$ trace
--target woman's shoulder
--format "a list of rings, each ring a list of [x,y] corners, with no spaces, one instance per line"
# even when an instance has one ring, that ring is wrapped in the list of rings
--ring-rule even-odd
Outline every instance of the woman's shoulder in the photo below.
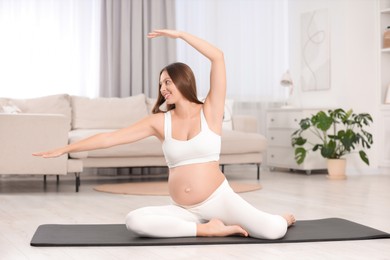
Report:
[[[159,113],[150,114],[148,117],[149,124],[153,126],[153,127],[158,129],[163,128],[165,120],[165,115],[169,112],[157,112]]]
[[[154,130],[156,136],[160,139],[162,138],[164,130],[164,113],[162,112],[158,112],[160,113],[151,114],[146,117],[143,122]]]

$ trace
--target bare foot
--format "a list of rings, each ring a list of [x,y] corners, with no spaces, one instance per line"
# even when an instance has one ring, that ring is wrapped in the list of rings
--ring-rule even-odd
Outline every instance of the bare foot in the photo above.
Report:
[[[208,222],[203,224],[198,224],[197,229],[197,236],[207,236],[211,237],[213,236],[220,237],[232,235],[237,234],[247,237],[248,235],[247,231],[246,231],[241,227],[237,225],[225,225],[221,220],[217,219],[212,219]]]
[[[281,217],[285,218],[286,222],[287,220],[288,227],[289,227],[294,224],[295,224],[296,220],[294,216],[294,215],[287,213],[289,214],[285,214]]]

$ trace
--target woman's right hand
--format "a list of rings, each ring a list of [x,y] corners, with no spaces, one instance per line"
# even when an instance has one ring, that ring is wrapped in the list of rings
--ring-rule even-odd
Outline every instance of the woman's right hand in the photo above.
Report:
[[[159,29],[161,30],[153,30],[152,32],[148,33],[148,38],[154,38],[163,36],[175,39],[180,37],[180,32],[175,30],[163,29]]]
[[[53,158],[58,157],[64,154],[66,154],[61,150],[63,149],[54,149],[56,150],[41,152],[34,153],[31,155],[40,157],[45,158]]]

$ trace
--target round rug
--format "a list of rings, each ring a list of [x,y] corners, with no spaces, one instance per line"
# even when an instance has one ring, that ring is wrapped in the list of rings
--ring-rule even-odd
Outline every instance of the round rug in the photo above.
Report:
[[[168,183],[165,181],[158,182],[137,182],[114,184],[105,184],[94,187],[94,190],[101,192],[113,193],[116,194],[139,195],[158,195],[160,196],[169,195],[168,190]],[[261,189],[261,185],[258,183],[246,183],[234,181],[228,181],[233,190],[238,193],[253,191]]]

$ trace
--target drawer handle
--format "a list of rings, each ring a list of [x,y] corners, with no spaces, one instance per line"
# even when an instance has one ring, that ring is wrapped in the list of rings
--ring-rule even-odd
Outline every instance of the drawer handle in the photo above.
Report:
[[[274,140],[275,138],[273,136],[269,139]]]
[[[274,158],[275,157],[274,154],[271,154],[271,158]]]
[[[270,121],[273,122],[275,121],[274,118],[271,118]]]

